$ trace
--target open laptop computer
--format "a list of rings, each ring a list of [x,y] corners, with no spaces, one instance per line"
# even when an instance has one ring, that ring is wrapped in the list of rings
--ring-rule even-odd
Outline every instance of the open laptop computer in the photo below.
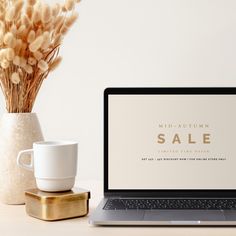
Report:
[[[90,223],[96,225],[236,225],[236,219],[236,88],[107,88],[104,93],[104,198],[89,219]]]

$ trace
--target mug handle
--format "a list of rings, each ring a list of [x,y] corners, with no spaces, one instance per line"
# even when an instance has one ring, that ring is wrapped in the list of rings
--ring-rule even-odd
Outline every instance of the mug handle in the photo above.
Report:
[[[34,167],[33,169],[34,166],[33,163],[33,159],[32,155],[33,153],[33,149],[26,149],[28,150],[23,150],[18,153],[17,160],[17,165],[27,170],[33,171]],[[26,154],[30,154],[31,156],[30,160],[30,164],[26,164],[22,162],[22,158],[24,154],[25,155]]]

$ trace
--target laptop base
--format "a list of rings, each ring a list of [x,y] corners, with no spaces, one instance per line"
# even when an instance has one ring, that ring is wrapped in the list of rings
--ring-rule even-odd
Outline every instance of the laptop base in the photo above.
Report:
[[[143,226],[147,225],[158,226],[207,226],[229,226],[236,225],[236,210],[105,210],[103,209],[107,200],[108,199],[104,198],[96,209],[92,214],[89,219],[89,223],[93,225],[118,225]]]

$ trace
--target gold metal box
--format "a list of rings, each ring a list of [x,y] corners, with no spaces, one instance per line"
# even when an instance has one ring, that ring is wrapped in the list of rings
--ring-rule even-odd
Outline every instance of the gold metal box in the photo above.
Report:
[[[90,192],[84,189],[78,188],[74,188],[70,191],[53,193],[49,192],[44,192],[37,189],[31,189],[26,191],[25,194],[26,211],[28,215],[42,220],[51,221],[58,220],[88,215],[89,207]]]

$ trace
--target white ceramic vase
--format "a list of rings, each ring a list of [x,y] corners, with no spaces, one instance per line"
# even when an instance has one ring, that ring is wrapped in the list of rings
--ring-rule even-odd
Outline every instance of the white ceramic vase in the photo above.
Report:
[[[38,119],[36,113],[5,113],[2,118],[0,122],[0,202],[7,204],[22,204],[25,202],[24,197],[24,192],[26,189],[35,188],[36,186],[35,180],[33,172],[25,170],[22,168],[18,167],[16,161],[17,155],[20,150],[28,149],[32,148],[34,142],[43,140],[43,137]],[[26,156],[26,163],[30,157]]]

